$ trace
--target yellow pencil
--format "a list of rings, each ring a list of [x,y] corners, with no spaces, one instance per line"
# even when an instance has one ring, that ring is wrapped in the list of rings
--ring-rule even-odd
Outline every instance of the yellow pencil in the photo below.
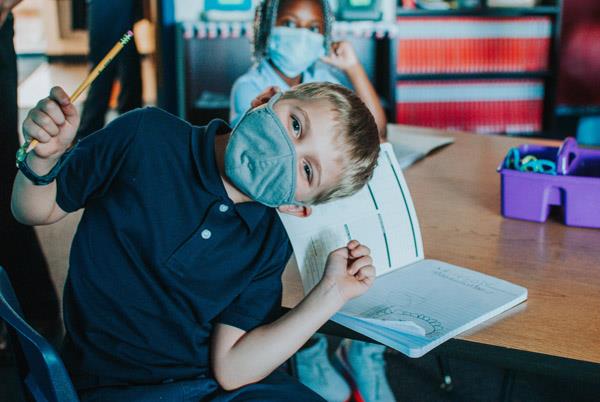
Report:
[[[133,33],[130,29],[114,46],[109,52],[91,72],[70,97],[70,102],[74,103],[79,96],[84,92],[99,75],[108,65],[113,59],[130,40],[133,36]],[[16,153],[17,161],[22,161],[26,158],[27,153],[34,149],[38,142],[36,139],[32,139],[32,140],[23,144]]]

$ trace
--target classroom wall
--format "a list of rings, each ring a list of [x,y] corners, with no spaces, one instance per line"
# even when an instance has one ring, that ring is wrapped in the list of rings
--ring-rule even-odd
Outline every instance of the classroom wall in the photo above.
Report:
[[[175,17],[177,21],[181,21],[198,20],[201,12],[204,6],[204,0],[174,0],[175,8]]]

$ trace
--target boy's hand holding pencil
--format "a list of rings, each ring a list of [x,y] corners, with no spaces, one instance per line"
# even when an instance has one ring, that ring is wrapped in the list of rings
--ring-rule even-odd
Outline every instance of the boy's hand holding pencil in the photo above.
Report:
[[[23,124],[23,133],[26,138],[35,139],[38,143],[34,150],[36,157],[54,162],[59,159],[70,146],[76,135],[80,120],[79,114],[66,92],[61,87],[54,87],[47,98],[42,99],[34,108],[30,110]]]
[[[82,93],[83,93],[118,54],[126,44],[130,42],[133,37],[133,32],[130,30],[121,37],[121,38],[91,72],[75,91],[70,98],[67,95],[66,100],[60,95],[60,105],[66,108],[67,104],[72,105]],[[28,140],[28,133],[24,132],[26,140],[24,144],[19,149],[16,155],[17,165],[24,160],[29,152],[36,148],[38,144],[38,138],[32,137]],[[39,108],[42,102],[45,102],[52,97],[52,91],[50,98],[42,100],[30,113],[29,118],[32,112]],[[35,114],[46,123],[50,122],[36,111]],[[37,131],[34,126],[29,126],[33,131]],[[44,152],[38,154],[40,157]],[[54,101],[58,101],[59,99],[54,99]],[[77,126],[80,120],[77,120]],[[62,93],[65,92],[61,89]]]

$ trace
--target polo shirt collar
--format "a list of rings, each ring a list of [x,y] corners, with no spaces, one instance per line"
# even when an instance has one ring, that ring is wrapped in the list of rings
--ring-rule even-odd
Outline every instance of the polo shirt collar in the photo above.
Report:
[[[269,208],[255,201],[236,204],[229,198],[224,186],[218,170],[215,154],[215,139],[216,135],[224,134],[232,130],[227,123],[219,119],[214,119],[204,128],[194,126],[192,134],[192,152],[193,156],[200,180],[208,192],[221,199],[233,208],[245,223],[249,230],[253,231],[260,222]]]

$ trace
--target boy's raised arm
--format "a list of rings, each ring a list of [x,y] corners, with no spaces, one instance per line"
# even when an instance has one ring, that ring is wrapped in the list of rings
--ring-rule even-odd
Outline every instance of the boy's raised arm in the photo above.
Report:
[[[62,88],[54,87],[47,98],[41,100],[29,113],[23,124],[23,133],[25,137],[38,140],[39,144],[27,155],[27,163],[32,171],[39,176],[47,175],[69,147],[75,137],[79,122],[79,116],[75,107],[70,101],[68,96]],[[14,217],[22,223],[30,225],[41,225],[53,223],[64,217],[67,213],[56,204],[56,180],[47,185],[36,185],[31,181],[19,170],[15,179],[13,187],[11,207]]]
[[[320,282],[299,305],[277,320],[272,323],[258,327],[248,332],[229,325],[217,324],[212,337],[212,367],[215,378],[224,389],[229,390],[262,380],[290,357],[337,311],[350,299],[363,294],[372,285],[375,275],[375,269],[372,265],[369,249],[356,241],[351,241],[347,246],[333,251],[329,256],[324,276]]]

